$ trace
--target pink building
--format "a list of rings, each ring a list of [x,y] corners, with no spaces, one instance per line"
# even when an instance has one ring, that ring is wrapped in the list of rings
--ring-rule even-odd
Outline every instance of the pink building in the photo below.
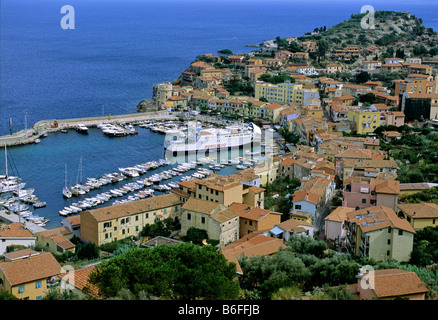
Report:
[[[386,125],[393,125],[397,127],[403,126],[405,123],[405,116],[403,112],[399,111],[390,111],[385,113],[385,120]]]
[[[343,207],[357,208],[361,209],[372,206],[387,206],[395,211],[398,200],[398,195],[400,192],[400,185],[399,181],[393,180],[376,179],[372,178],[370,182],[362,181],[351,181],[350,183],[346,183],[343,192]]]

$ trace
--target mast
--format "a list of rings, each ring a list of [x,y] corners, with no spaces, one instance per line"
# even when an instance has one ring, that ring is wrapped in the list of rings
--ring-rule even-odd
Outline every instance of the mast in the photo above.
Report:
[[[5,142],[5,171],[6,169],[5,173],[7,179],[8,176],[8,172],[7,157],[7,145]]]

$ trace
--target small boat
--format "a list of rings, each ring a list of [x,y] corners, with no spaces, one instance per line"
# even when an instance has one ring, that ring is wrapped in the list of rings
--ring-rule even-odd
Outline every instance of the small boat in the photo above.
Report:
[[[34,143],[37,144],[41,142],[41,140],[37,138],[38,139],[35,139]]]
[[[76,131],[84,134],[88,134],[88,127],[87,127],[83,124],[79,124],[77,125],[76,125],[75,129]]]
[[[40,200],[35,202],[34,201],[33,206],[35,208],[41,208],[46,206],[46,202]]]

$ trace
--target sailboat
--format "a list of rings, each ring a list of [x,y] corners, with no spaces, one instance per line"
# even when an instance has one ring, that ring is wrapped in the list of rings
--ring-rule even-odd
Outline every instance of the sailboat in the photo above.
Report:
[[[72,193],[70,189],[69,188],[68,186],[67,188],[67,163],[65,166],[65,184],[63,190],[63,196],[66,198],[70,198],[72,197]]]
[[[82,155],[80,158],[80,162],[78,170],[78,174],[77,178],[76,185],[70,188],[72,195],[76,196],[80,196],[85,194],[88,192],[82,184]],[[78,180],[79,179],[81,180]]]
[[[7,147],[5,142],[5,174],[4,176],[0,176],[0,193],[15,191],[21,189],[25,187],[26,183],[22,182],[20,177],[14,176],[9,176],[8,173],[8,166],[7,151]]]

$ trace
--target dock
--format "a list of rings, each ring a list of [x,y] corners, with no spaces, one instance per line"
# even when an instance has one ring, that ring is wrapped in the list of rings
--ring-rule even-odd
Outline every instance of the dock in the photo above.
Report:
[[[0,221],[2,221],[6,223],[22,222],[25,226],[28,229],[34,234],[40,232],[47,230],[46,229],[31,222],[26,220],[18,215],[13,213],[9,213],[8,214],[6,210],[0,210]]]
[[[0,136],[0,148],[5,146],[14,146],[35,143],[36,140],[48,134],[63,130],[74,129],[78,124],[82,124],[88,127],[95,127],[100,124],[105,123],[117,124],[122,123],[138,122],[150,120],[173,120],[178,119],[178,114],[166,111],[162,111],[160,112],[148,112],[131,114],[108,116],[83,118],[65,119],[60,119],[42,120],[35,123],[31,128],[26,129],[8,135]]]

